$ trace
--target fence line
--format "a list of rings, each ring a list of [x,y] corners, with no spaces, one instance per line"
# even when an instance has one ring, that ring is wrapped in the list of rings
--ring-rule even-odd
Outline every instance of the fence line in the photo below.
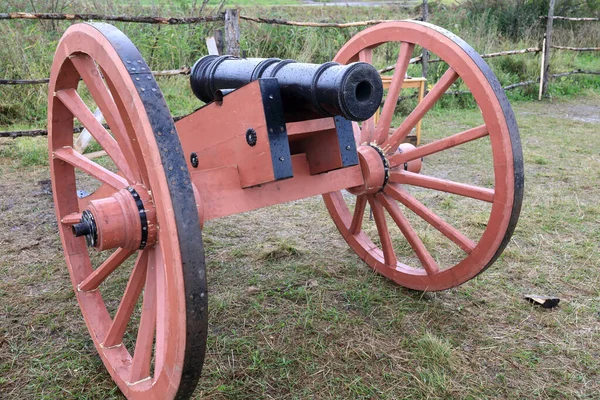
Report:
[[[148,16],[123,16],[92,14],[70,14],[48,13],[37,13],[16,12],[12,13],[0,13],[0,20],[16,19],[37,20],[84,20],[82,21],[97,20],[127,22],[154,24],[167,24],[171,25],[192,24],[220,21],[224,21],[224,14],[220,14],[212,16],[188,17],[170,17]]]
[[[557,20],[577,21],[600,21],[600,18],[587,18],[581,17],[583,18],[575,17],[574,17],[554,16],[553,15],[552,19]],[[542,19],[546,19],[549,17],[547,16],[541,16],[538,18]]]
[[[513,50],[491,53],[481,55],[482,58],[490,58],[509,55],[523,54],[542,51],[538,48],[525,48],[527,49]],[[152,75],[159,76],[189,75],[190,71],[190,67],[182,67],[179,69],[156,71],[152,71]],[[14,80],[0,79],[0,84],[39,84],[48,83],[48,79],[18,80]],[[395,64],[378,70],[379,73],[383,73],[391,71],[395,68]],[[410,64],[421,63],[421,56],[410,59]],[[439,59],[432,59],[427,62],[432,63],[444,61]]]
[[[172,25],[189,24],[194,24],[221,21],[225,21],[225,13],[221,13],[213,16],[187,17],[170,17],[148,16],[122,16],[95,14],[75,14],[41,13],[13,12],[15,13],[0,13],[0,20],[16,19],[37,20],[80,20],[84,21],[95,20],[127,22],[154,24],[168,24]],[[330,23],[308,22],[291,21],[279,19],[273,19],[240,15],[239,18],[245,20],[258,23],[281,25],[311,27],[336,28],[346,28],[373,25],[385,22],[396,22],[400,20],[372,20],[342,23]],[[420,20],[422,17],[414,17],[409,19],[416,20]]]
[[[558,73],[550,75],[551,78],[555,78],[560,77],[577,74],[585,74],[600,75],[600,71],[591,71],[578,69],[573,71],[568,72]]]
[[[551,45],[550,47],[556,49],[566,50],[575,51],[600,51],[600,47],[594,47],[580,48],[564,46]]]
[[[333,28],[346,28],[363,26],[374,25],[386,22],[397,22],[402,20],[371,20],[354,22],[344,23],[330,23],[308,22],[304,22],[290,21],[278,19],[271,19],[259,17],[253,17],[240,15],[240,19],[241,19],[258,23],[294,26],[312,27]],[[408,18],[414,20],[420,20],[421,17]]]
[[[29,84],[45,84],[49,82],[49,78],[44,78],[40,79],[29,79],[31,80],[23,79],[0,79],[0,85],[4,84],[8,85]]]
[[[523,54],[542,51],[538,48],[525,48],[527,49],[504,51],[502,52],[490,53],[479,55],[483,58],[491,58],[503,56]],[[182,67],[178,69],[153,71],[151,72],[155,76],[166,76],[189,75],[191,70],[191,67]],[[49,82],[49,78],[43,78],[45,79],[19,80],[0,79],[0,85],[5,84],[15,85],[16,84],[45,84]],[[391,71],[395,69],[395,65],[392,65],[379,70],[378,69],[379,74]],[[421,56],[410,59],[410,64],[421,63]],[[576,70],[580,73],[593,74],[598,74],[598,72],[590,71]],[[430,63],[442,62],[444,60],[438,59],[432,59],[427,61]],[[581,49],[568,48],[568,50],[572,50],[585,51]],[[600,50],[600,48],[590,48],[594,50]],[[562,48],[558,46],[555,48]]]
[[[11,138],[15,139],[19,137],[26,137],[47,136],[48,132],[47,130],[39,129],[34,130],[10,131],[0,131],[0,138]],[[589,74],[600,75],[600,71],[587,71],[578,69],[573,71],[553,74],[548,77],[555,78],[578,74]],[[535,79],[516,83],[502,87],[505,90],[511,90],[520,87],[526,86],[540,82],[539,78]],[[469,91],[457,91],[453,92],[447,92],[443,95],[458,95],[473,94]],[[75,127],[72,133],[78,133],[82,131],[84,127]],[[187,115],[172,117],[175,122],[191,114],[187,114]],[[102,124],[105,128],[109,129],[108,124]]]
[[[24,79],[0,79],[0,85],[6,84],[7,85],[32,84],[46,84],[49,82],[49,78],[43,78],[39,79],[32,79],[28,80]],[[191,67],[180,67],[182,68],[169,70],[151,71],[154,76],[167,76],[186,75],[190,75]]]
[[[511,50],[499,52],[483,54],[479,55],[483,58],[492,58],[502,56],[522,54],[541,51],[541,48],[528,48],[524,49],[516,50]],[[395,69],[395,65],[391,65],[381,69],[377,71],[380,73],[383,73],[391,71]],[[409,63],[412,64],[420,63],[423,57],[419,56],[410,59]],[[430,59],[426,62],[431,63],[444,62],[440,59]]]
[[[223,21],[227,24],[225,12],[210,16],[192,17],[125,16],[121,16],[94,14],[69,14],[13,12],[15,13],[0,13],[0,20],[16,19],[35,20],[98,20],[156,24],[168,24],[172,25],[185,24],[194,24],[210,22]],[[394,22],[399,20],[372,20],[343,23],[302,22],[246,16],[238,14],[238,18],[251,22],[278,25],[330,28],[346,28],[373,25],[385,22]],[[600,51],[598,47],[577,48],[573,47],[551,45],[549,39],[547,45],[544,43],[544,49],[536,48],[530,48],[482,54],[481,58],[489,58],[545,51],[545,62],[548,62],[550,48],[573,51]],[[577,74],[589,74],[600,75],[598,71],[577,70],[549,75],[547,66],[546,70],[541,79],[532,80],[515,83],[504,87],[504,91],[541,82],[540,92],[542,92],[542,86],[547,86],[548,78],[555,78]],[[587,21],[600,21],[600,18],[576,18],[557,16],[553,15],[553,7],[555,0],[551,0],[548,16],[540,16],[540,19],[547,18],[550,32],[547,36],[551,36],[552,20]],[[39,130],[0,132],[0,138],[5,137],[42,136],[47,134],[47,130]],[[44,84],[49,82],[48,78],[41,79],[0,79],[0,85],[5,84],[13,85],[20,84]],[[182,67],[174,70],[151,71],[156,76],[166,76],[187,75],[191,72],[189,67]],[[454,92],[446,92],[445,95],[456,95],[469,94],[469,91],[458,91]],[[379,70],[379,73],[389,72],[395,69],[395,64]],[[410,63],[422,63],[422,56],[411,58]],[[439,59],[426,59],[426,64],[444,61]],[[423,12],[426,14],[427,0],[423,0]],[[74,133],[80,132],[84,128],[78,127],[74,129]],[[176,122],[185,116],[173,117]],[[411,20],[422,20],[424,17],[415,17]],[[239,24],[236,29],[239,31]]]
[[[573,17],[555,16],[554,14],[555,0],[550,0],[548,10],[547,16],[540,16],[540,19],[546,18],[546,32],[542,41],[542,54],[540,76],[540,85],[538,99],[540,100],[547,95],[549,77],[553,77],[553,75],[549,75],[550,65],[551,49],[555,49],[573,51],[600,51],[600,48],[596,47],[592,47],[580,48],[564,46],[557,46],[552,44],[553,21],[556,20],[579,21],[600,21],[600,18],[587,18]],[[595,73],[590,71],[586,73]]]
[[[9,138],[26,137],[47,136],[49,131],[42,129],[36,129],[34,130],[8,131],[0,131],[0,138]],[[73,133],[80,133],[84,128],[83,126],[73,127]],[[188,114],[186,115],[173,117],[173,121],[176,122],[192,114]],[[109,125],[105,123],[101,125],[106,129],[110,129]]]

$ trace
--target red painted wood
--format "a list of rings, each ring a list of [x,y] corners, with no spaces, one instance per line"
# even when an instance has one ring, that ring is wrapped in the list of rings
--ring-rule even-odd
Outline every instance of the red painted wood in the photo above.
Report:
[[[327,131],[335,128],[334,118],[321,118],[319,119],[314,119],[310,120],[287,123],[286,128],[290,143],[295,141],[312,135],[316,132]]]
[[[361,230],[364,217],[364,212],[366,207],[367,201],[367,195],[363,194],[356,197],[356,201],[351,224],[349,230],[350,234],[358,234]]]
[[[396,62],[395,69],[392,77],[392,81],[388,90],[387,94],[375,134],[375,141],[379,144],[383,143],[388,137],[389,128],[397,103],[407,70],[411,56],[415,47],[413,43],[401,43],[398,58]]]
[[[83,280],[78,286],[78,291],[88,291],[97,289],[100,284],[113,272],[135,252],[135,250],[119,248],[106,260]]]
[[[385,216],[380,198],[378,195],[367,195],[367,199],[373,212],[373,216],[377,229],[386,265],[393,266],[397,265],[397,259],[393,247]]]
[[[308,161],[311,174],[319,174],[325,172],[332,171],[343,167],[338,136],[333,117],[289,123],[286,126],[290,146],[290,150],[292,155],[304,153]]]
[[[200,170],[192,171],[192,180],[202,200],[203,216],[205,221],[273,205],[300,199],[363,184],[362,174],[359,165],[316,175],[311,175],[309,165],[304,154],[292,155],[292,165],[295,177],[289,179],[268,183],[259,187],[243,188],[239,180],[238,169],[234,166],[225,167],[208,170]]]
[[[70,147],[62,147],[64,148],[55,149],[52,154],[53,158],[61,160],[75,167],[100,181],[109,185],[115,189],[121,189],[127,187],[128,183],[125,179],[83,156]]]
[[[67,225],[73,225],[78,223],[81,221],[82,215],[81,213],[76,212],[67,215],[61,219],[60,223]]]
[[[400,202],[439,231],[459,246],[464,251],[468,254],[474,249],[476,245],[475,243],[449,224],[412,196],[400,185],[394,184],[393,183],[387,185],[384,190],[384,192],[394,199]]]
[[[398,205],[390,198],[383,194],[378,194],[377,198],[383,205],[398,226],[418,257],[423,267],[429,275],[433,275],[439,272],[439,267],[425,246],[412,226],[403,214]],[[389,265],[395,265],[395,263],[392,264],[385,262]]]
[[[117,311],[106,335],[102,344],[105,347],[112,347],[122,344],[122,339],[133,312],[136,304],[144,286],[148,264],[148,255],[149,249],[140,252],[136,261]]]
[[[434,154],[460,145],[486,136],[488,135],[487,126],[482,125],[456,134],[421,146],[408,152],[398,153],[392,155],[388,158],[391,167],[395,167],[404,163]]]
[[[410,132],[425,115],[437,102],[447,90],[460,76],[450,67],[435,85],[396,130],[392,133],[390,137],[386,139],[382,146],[383,148],[396,149],[401,142],[407,137]]]
[[[118,144],[118,152],[112,149],[113,146],[100,142],[101,146],[105,149],[107,153],[113,160],[119,169],[130,182],[136,182],[140,180],[140,176],[134,173],[135,169],[130,169],[124,159],[132,159],[130,147],[127,143],[126,130],[119,111],[114,101],[110,92],[102,79],[102,75],[93,59],[88,54],[80,53],[69,58],[81,76],[85,84],[115,136],[115,140]],[[82,124],[90,130],[86,124],[82,120]],[[92,118],[94,121],[89,120],[93,125],[96,119]]]
[[[197,153],[199,162],[197,169],[188,164],[190,171],[199,170],[208,170],[228,166],[237,166],[242,187],[250,187],[265,183],[274,181],[274,174],[268,137],[267,126],[264,107],[261,100],[259,81],[255,81],[223,97],[223,102],[214,102],[198,110],[194,113],[178,121],[176,125],[185,154]],[[246,140],[246,131],[251,128],[256,132],[257,138],[256,145],[250,147]]]
[[[152,355],[156,322],[156,313],[157,291],[156,283],[157,277],[157,267],[162,269],[163,265],[157,265],[157,262],[162,262],[156,256],[156,251],[153,249],[149,249],[148,256],[148,265],[146,273],[146,280],[144,288],[143,301],[139,327],[131,369],[131,374],[129,380],[132,384],[150,378]]]
[[[118,169],[130,177],[130,182],[133,178],[131,171],[125,160],[117,142],[94,116],[85,104],[75,89],[65,89],[56,93],[56,97],[60,99],[65,105],[89,132],[104,149],[108,155],[115,163]]]
[[[399,170],[391,172],[389,180],[396,183],[411,185],[432,189],[464,196],[492,203],[494,200],[494,190],[456,182],[415,173],[399,169]]]

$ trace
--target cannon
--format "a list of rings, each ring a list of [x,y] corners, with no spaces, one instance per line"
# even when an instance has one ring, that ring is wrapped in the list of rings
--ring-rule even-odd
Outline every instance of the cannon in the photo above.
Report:
[[[196,62],[190,77],[193,93],[207,104],[175,123],[152,73],[136,47],[122,32],[107,24],[75,24],[67,30],[58,44],[50,76],[48,114],[50,169],[58,228],[75,294],[94,345],[111,376],[126,397],[134,399],[189,398],[198,382],[204,361],[208,324],[208,303],[202,230],[206,221],[285,202],[321,195],[331,218],[350,248],[372,269],[398,284],[419,291],[443,290],[460,285],[484,271],[498,258],[510,239],[518,219],[523,195],[523,165],[518,129],[507,98],[489,67],[469,45],[448,31],[420,21],[387,22],[361,31],[342,47],[332,62],[320,65],[273,59],[247,59],[207,56]],[[457,122],[455,132],[417,147],[404,142],[411,130],[454,84],[470,91],[482,117],[473,127]],[[440,78],[407,116],[399,119],[394,112],[411,58],[424,47],[445,63]],[[427,169],[428,159],[472,145],[488,148],[490,160],[481,160],[488,176],[465,184],[452,179],[453,162],[443,161],[447,174],[438,178]],[[473,201],[473,213],[486,214],[476,238],[466,224],[453,224],[426,204],[422,192],[435,192],[434,202],[443,202],[445,196]],[[383,89],[375,67],[379,50],[391,48],[398,50],[392,80],[378,118],[373,115],[382,102]],[[88,129],[106,155],[95,160],[73,150],[73,131],[75,119]],[[447,240],[452,257],[442,260],[433,256],[419,229],[424,224]],[[128,280],[116,303],[108,299],[122,283],[110,277],[120,271]],[[89,108],[100,108],[109,128],[99,122]],[[93,190],[81,188],[93,181]]]

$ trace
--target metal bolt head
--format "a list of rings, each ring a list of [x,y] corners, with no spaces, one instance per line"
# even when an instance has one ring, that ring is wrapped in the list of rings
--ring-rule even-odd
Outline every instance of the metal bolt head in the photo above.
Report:
[[[198,153],[192,152],[190,156],[190,162],[193,168],[197,168],[199,164],[199,162],[197,154]]]
[[[252,147],[256,145],[257,141],[257,135],[256,131],[252,128],[248,128],[246,132],[246,140],[248,145]]]

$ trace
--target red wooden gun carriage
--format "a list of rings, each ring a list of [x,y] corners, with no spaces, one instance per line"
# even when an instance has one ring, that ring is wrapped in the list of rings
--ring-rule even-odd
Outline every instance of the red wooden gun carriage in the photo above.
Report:
[[[354,36],[338,53],[333,63],[319,65],[269,59],[263,60],[208,56],[198,60],[191,73],[192,91],[208,105],[174,123],[161,92],[141,54],[123,33],[108,24],[75,24],[66,31],[57,48],[49,87],[49,148],[55,205],[64,252],[78,302],[95,346],[113,379],[128,398],[153,399],[190,397],[198,381],[204,359],[208,326],[206,273],[201,232],[204,221],[320,194],[338,230],[357,255],[376,271],[404,287],[425,291],[443,290],[464,283],[490,266],[503,251],[517,223],[523,192],[523,166],[518,131],[507,97],[488,66],[470,46],[449,32],[426,23],[407,21],[377,25]],[[410,131],[459,77],[472,94],[482,114],[483,124],[418,147],[402,143]],[[484,138],[490,142],[493,187],[464,184],[420,173],[429,156]],[[410,194],[408,187],[421,187],[474,199],[491,204],[486,226],[479,238],[469,238]],[[394,129],[390,128],[399,93],[415,46],[429,49],[449,66],[421,103]],[[403,212],[400,203],[454,243],[460,255],[458,262],[445,267],[438,265]],[[377,125],[372,116],[381,103],[383,91],[380,78],[372,64],[374,50],[390,41],[400,46],[393,77]],[[74,118],[86,127],[112,161],[113,168],[73,151]],[[111,313],[103,295],[111,274],[133,259],[133,266],[116,312]],[[391,224],[395,224],[416,256],[409,265],[392,245]],[[135,319],[137,335],[126,346],[123,339],[139,297],[143,297],[139,320]],[[77,177],[83,173],[98,182],[98,188],[88,196],[78,192]],[[370,205],[378,237],[375,241],[363,231],[366,205]],[[110,130],[97,121],[83,99],[91,97],[102,112]]]

